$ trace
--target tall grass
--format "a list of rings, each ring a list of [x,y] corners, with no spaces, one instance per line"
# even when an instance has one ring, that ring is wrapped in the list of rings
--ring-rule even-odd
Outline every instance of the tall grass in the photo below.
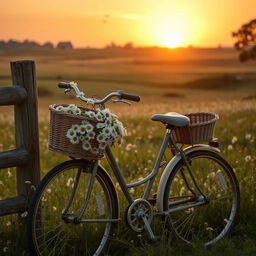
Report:
[[[256,222],[255,218],[256,206],[255,202],[256,198],[255,192],[256,163],[255,145],[256,139],[256,117],[255,102],[251,101],[251,103],[241,103],[242,105],[235,104],[232,109],[232,102],[226,103],[226,109],[219,110],[220,116],[215,133],[215,136],[219,138],[220,143],[221,155],[229,161],[233,167],[239,181],[241,192],[241,211],[238,219],[230,237],[224,239],[211,248],[207,249],[200,246],[191,247],[184,244],[171,236],[162,238],[159,242],[152,244],[149,242],[144,234],[139,235],[129,230],[124,223],[124,216],[122,212],[121,216],[122,220],[110,244],[109,255],[181,255],[242,255],[244,256],[255,255],[256,249],[256,237],[255,232]],[[149,104],[145,106],[143,114],[140,113],[137,118],[125,113],[120,116],[128,131],[128,135],[125,139],[125,142],[119,147],[114,148],[114,152],[125,177],[129,183],[147,175],[150,171],[156,158],[164,132],[163,126],[159,123],[154,123],[146,118],[152,111]],[[22,226],[15,215],[0,217],[0,255],[28,255],[28,247],[25,236],[24,230]],[[47,120],[42,119],[40,122],[40,146],[41,172],[43,177],[50,169],[59,163],[67,159],[67,157],[51,152],[47,148],[47,142],[48,124]],[[15,169],[8,169],[6,170],[0,170],[0,198],[4,198],[15,195],[16,191],[15,176]],[[0,152],[14,147],[14,129],[12,123],[2,116],[1,120],[0,137]],[[121,212],[125,211],[127,204],[125,199],[122,195],[118,185],[114,178],[114,183],[118,192]],[[132,191],[134,198],[142,196],[142,188]],[[104,159],[101,163],[111,172]],[[187,105],[186,109],[179,109],[183,112],[189,110],[191,106]],[[162,113],[169,107],[163,104]],[[157,187],[156,185],[153,190],[156,191]],[[159,181],[160,174],[156,180]],[[210,107],[205,104],[205,108]]]

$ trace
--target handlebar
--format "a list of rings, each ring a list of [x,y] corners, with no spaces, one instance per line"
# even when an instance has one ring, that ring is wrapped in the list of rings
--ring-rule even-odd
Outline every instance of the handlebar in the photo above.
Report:
[[[111,93],[107,95],[102,99],[101,100],[94,98],[93,99],[84,97],[84,93],[80,91],[76,83],[72,82],[66,83],[68,82],[62,82],[58,83],[58,85],[59,88],[64,88],[66,89],[65,92],[69,92],[72,88],[75,92],[77,97],[81,99],[83,101],[88,103],[97,104],[103,104],[109,100],[114,97],[116,97],[120,100],[115,100],[126,103],[128,102],[122,101],[122,99],[139,102],[140,100],[140,96],[129,94],[125,93],[122,91],[111,92]]]

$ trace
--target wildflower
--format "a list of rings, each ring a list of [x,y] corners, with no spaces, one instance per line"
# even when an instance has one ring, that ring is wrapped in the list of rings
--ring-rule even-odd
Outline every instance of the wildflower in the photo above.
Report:
[[[106,148],[107,144],[106,142],[102,142],[100,143],[99,144],[99,148],[104,150]]]
[[[85,128],[87,132],[89,132],[93,131],[93,126],[89,123],[85,125]]]
[[[4,254],[5,253],[8,251],[8,247],[4,247],[3,250]]]
[[[96,135],[95,132],[91,131],[92,132],[88,132],[88,134],[87,134],[90,139],[93,139],[95,136]]]
[[[232,141],[231,140],[232,144],[233,144],[237,142],[238,140],[239,139],[235,136],[233,136]]]
[[[129,151],[133,148],[133,145],[131,144],[127,144],[126,149],[124,150]]]
[[[96,128],[100,129],[105,127],[107,125],[104,123],[97,123]]]
[[[109,127],[105,127],[102,131],[105,137],[109,137],[111,134],[111,129]]]
[[[252,137],[252,135],[248,133],[245,135],[245,139],[248,140],[250,140]]]
[[[80,128],[79,131],[80,129],[79,133],[81,134],[85,134],[86,130],[86,126],[87,125],[83,124],[79,126],[81,127]]]
[[[247,162],[251,161],[252,157],[250,155],[246,155],[248,156],[245,156],[245,162]]]
[[[96,119],[99,121],[103,121],[103,116],[101,112],[97,112],[95,115]]]
[[[74,178],[70,177],[67,182],[66,185],[68,188],[70,186],[73,181],[73,179]]]
[[[87,151],[89,151],[91,148],[91,144],[89,142],[85,141],[84,141],[82,145],[82,148]]]
[[[76,133],[74,129],[72,128],[70,128],[67,132],[66,137],[70,139],[76,136]]]
[[[74,126],[73,124],[71,128],[76,132],[79,131],[80,126],[76,124]]]
[[[77,138],[76,136],[71,138],[70,137],[70,142],[73,144],[78,144],[79,142],[78,136]]]
[[[105,124],[106,126],[110,126],[111,124],[111,120],[110,119],[106,119]]]
[[[79,138],[80,141],[84,141],[86,138],[86,136],[82,135],[80,135]]]
[[[112,114],[111,113],[108,109],[105,109],[101,111],[105,118],[107,119],[111,119],[112,118]]]
[[[103,134],[99,134],[98,136],[97,134],[97,141],[101,143],[101,142],[105,142],[105,138]]]
[[[28,180],[24,182],[26,183],[24,184],[26,184],[30,185],[31,183],[32,182]]]
[[[227,149],[230,151],[233,150],[233,146],[232,145],[228,145]]]
[[[81,115],[81,111],[78,107],[77,109],[72,112],[77,115]]]
[[[56,111],[63,111],[64,109],[64,107],[62,106],[58,106],[54,109],[56,109]]]
[[[53,211],[56,211],[58,209],[54,206],[52,207]]]
[[[9,220],[6,224],[6,226],[11,226],[11,222]]]
[[[89,122],[85,120],[83,120],[82,122],[82,126],[83,125],[89,124]]]

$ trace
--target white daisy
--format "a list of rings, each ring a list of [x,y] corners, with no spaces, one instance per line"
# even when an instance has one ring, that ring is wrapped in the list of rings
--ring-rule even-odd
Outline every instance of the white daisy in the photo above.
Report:
[[[95,113],[92,111],[87,111],[86,114],[91,118],[95,118]]]
[[[102,113],[98,111],[95,115],[96,119],[99,121],[103,121],[103,117]]]
[[[70,142],[73,144],[78,144],[79,142],[79,140],[77,136],[70,138]]]
[[[111,128],[109,127],[105,127],[102,131],[103,135],[106,137],[110,137],[111,133]]]
[[[72,125],[72,129],[76,132],[79,132],[80,128],[79,130],[80,126],[75,124],[76,125]]]
[[[97,123],[96,127],[99,129],[103,128],[107,125],[104,123]]]
[[[106,148],[107,144],[106,142],[103,142],[99,143],[99,149],[105,150],[104,149]]]
[[[82,148],[87,151],[89,151],[91,148],[91,144],[89,142],[85,141],[84,141],[82,145]]]
[[[99,143],[104,142],[105,142],[105,136],[102,134],[98,134],[97,136],[97,140]]]
[[[108,118],[112,118],[112,114],[111,113],[108,109],[105,109],[101,111],[104,116],[104,117],[108,119]]]
[[[86,137],[84,135],[80,135],[79,138],[79,140],[83,142],[84,141]]]
[[[79,115],[81,115],[81,110],[78,108],[72,112],[74,112],[74,114]]]
[[[86,125],[82,124],[81,126],[80,124],[80,134],[85,134],[86,132]]]
[[[106,119],[105,121],[105,125],[108,126],[110,126],[112,122],[111,121],[110,119]]]
[[[87,132],[89,132],[93,131],[93,126],[89,123],[88,122],[85,126]]]
[[[88,137],[91,139],[95,138],[95,134],[96,136],[95,132],[91,131],[87,133]]]
[[[74,137],[75,135],[76,137],[76,131],[72,128],[70,128],[67,132],[66,137],[70,138],[69,139]]]
[[[63,106],[57,106],[56,109],[57,111],[61,111],[62,112],[64,108]]]
[[[85,120],[83,120],[82,122],[82,126],[83,125],[89,124],[89,122]]]

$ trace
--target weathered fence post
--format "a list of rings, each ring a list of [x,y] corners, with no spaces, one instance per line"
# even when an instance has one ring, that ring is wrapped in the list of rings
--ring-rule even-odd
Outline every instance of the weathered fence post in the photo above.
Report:
[[[11,63],[11,68],[13,84],[13,87],[4,87],[0,88],[0,105],[15,105],[15,127],[16,149],[4,152],[0,152],[0,168],[16,167],[17,183],[17,196],[12,198],[8,198],[0,201],[0,215],[22,212],[26,210],[27,202],[32,191],[30,190],[31,186],[36,186],[40,179],[39,141],[38,126],[38,116],[37,93],[35,69],[35,63],[32,61],[17,61]]]

